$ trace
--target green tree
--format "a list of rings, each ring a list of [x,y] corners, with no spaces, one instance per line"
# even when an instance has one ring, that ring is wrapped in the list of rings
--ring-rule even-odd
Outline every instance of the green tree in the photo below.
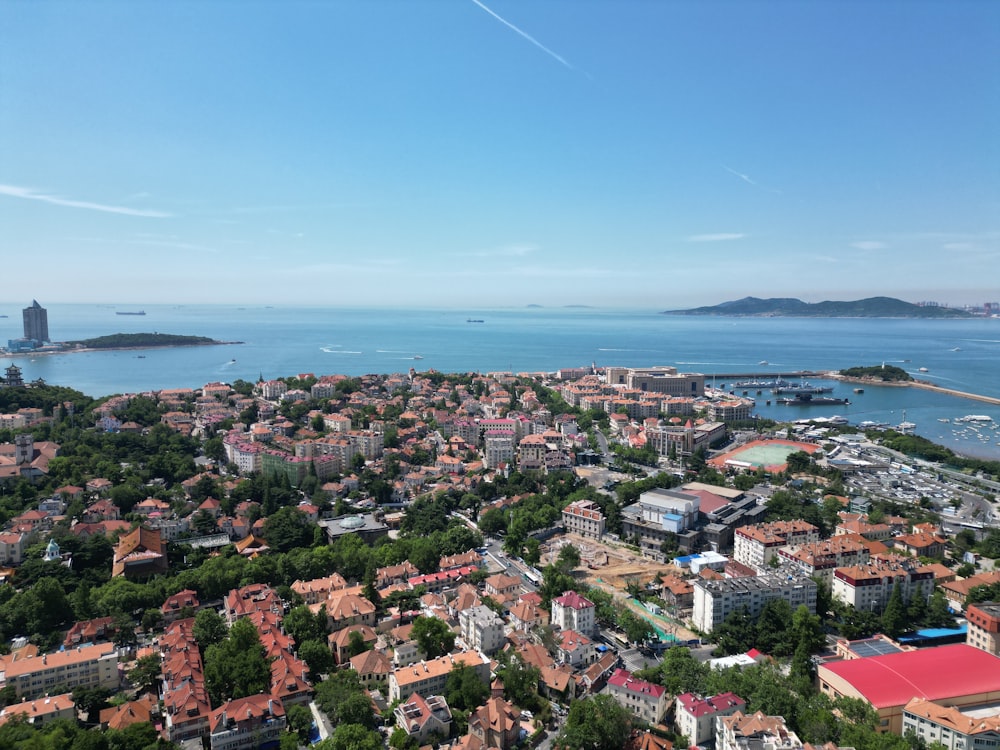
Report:
[[[580,554],[577,548],[571,544],[566,544],[560,550],[557,557],[556,565],[561,571],[568,574],[580,564]]]
[[[196,613],[193,628],[193,635],[203,654],[211,646],[220,642],[226,637],[228,630],[224,619],[213,609],[202,609]]]
[[[571,704],[565,726],[557,741],[557,745],[568,750],[620,750],[626,745],[632,726],[632,714],[609,695],[599,694],[586,701],[575,701]]]
[[[160,657],[156,655],[149,655],[138,658],[136,665],[128,673],[128,679],[139,693],[150,692],[157,695],[161,668]]]
[[[332,672],[335,666],[332,653],[326,644],[318,640],[306,640],[298,645],[297,654],[308,666],[311,679],[315,682],[319,680],[320,675]]]
[[[250,621],[244,618],[236,621],[230,629],[226,639],[206,649],[204,660],[205,684],[213,704],[218,705],[228,700],[264,692],[270,687],[270,666],[256,629]]]
[[[300,704],[296,704],[289,707],[286,714],[286,719],[288,730],[297,734],[299,742],[303,745],[308,745],[313,720],[311,712],[307,707]]]
[[[383,744],[381,735],[376,731],[360,724],[340,724],[329,739],[329,750],[382,750]]]
[[[894,586],[882,616],[882,628],[884,633],[894,639],[906,631],[908,625],[906,615],[906,608],[898,581]]]
[[[371,644],[366,643],[362,634],[358,631],[353,631],[349,633],[346,652],[349,659],[372,648]]]
[[[533,537],[529,537],[524,544],[522,559],[530,566],[537,566],[540,561],[540,550],[541,544],[539,540]]]
[[[450,652],[454,646],[455,634],[445,622],[435,617],[418,616],[413,623],[411,635],[427,659],[433,659]]]
[[[361,684],[357,672],[352,669],[342,669],[333,674],[326,680],[316,686],[316,703],[324,711],[334,724],[360,724],[367,727],[374,727],[374,718],[370,701]]]
[[[449,706],[462,711],[471,711],[484,703],[489,696],[489,686],[484,682],[473,668],[460,663],[451,669],[446,680],[444,694]]]
[[[269,546],[282,552],[287,552],[297,547],[307,547],[311,545],[314,537],[313,526],[306,515],[294,507],[282,507],[272,514],[265,520],[263,528],[263,535]]]

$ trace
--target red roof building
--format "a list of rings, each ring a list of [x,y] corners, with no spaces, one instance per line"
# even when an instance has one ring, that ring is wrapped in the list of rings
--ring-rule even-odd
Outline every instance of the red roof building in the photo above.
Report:
[[[843,696],[860,698],[871,704],[878,712],[884,729],[901,734],[903,708],[915,696],[950,707],[962,707],[1000,701],[1000,658],[963,643],[946,646],[822,664],[818,667],[818,677],[821,691],[832,697]]]
[[[609,694],[625,708],[650,724],[657,724],[662,720],[669,704],[668,696],[665,688],[659,685],[635,678],[625,669],[616,669],[607,682]]]

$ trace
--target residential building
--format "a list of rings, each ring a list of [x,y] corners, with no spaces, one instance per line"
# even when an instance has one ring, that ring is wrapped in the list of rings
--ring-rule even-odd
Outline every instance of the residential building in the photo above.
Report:
[[[38,300],[33,300],[32,304],[22,310],[23,326],[23,338],[34,342],[36,348],[45,343],[50,341],[47,317],[47,310],[39,305]]]
[[[699,745],[715,738],[716,720],[720,717],[730,716],[745,709],[746,703],[743,699],[731,692],[727,692],[708,698],[701,698],[690,693],[678,695],[675,702],[675,725],[678,733],[684,735],[691,745]]]
[[[563,629],[556,637],[556,659],[558,663],[567,665],[580,670],[597,660],[597,654],[593,643],[590,638],[571,629]]]
[[[705,633],[710,633],[732,613],[745,608],[752,618],[758,615],[768,600],[775,599],[785,599],[793,609],[805,604],[810,613],[815,613],[817,584],[805,575],[774,575],[766,574],[752,577],[710,580],[700,579],[693,580],[693,590],[692,621],[695,627]]]
[[[75,688],[79,687],[117,689],[119,685],[118,656],[116,646],[111,643],[100,643],[95,645],[83,646],[57,652],[21,658],[11,655],[0,660],[0,682],[5,686],[12,686],[19,698],[31,698],[45,693],[57,687]]]
[[[265,694],[259,694],[229,701],[212,712],[210,723],[210,742],[211,750],[252,750],[277,744],[286,727],[285,711],[281,700]]]
[[[819,541],[819,528],[800,519],[790,521],[778,521],[740,527],[734,531],[734,559],[762,573],[781,549],[789,546],[807,544]]]
[[[455,654],[449,654],[436,659],[417,662],[394,670],[389,677],[389,703],[400,699],[415,692],[425,697],[441,693],[444,689],[448,674],[457,666],[466,666],[473,670],[484,683],[488,685],[490,674],[490,660],[474,651],[466,651]]]
[[[504,620],[485,604],[464,609],[459,615],[462,639],[468,648],[477,650],[488,655],[492,654],[499,650],[505,642]]]
[[[376,607],[370,600],[358,594],[341,591],[332,591],[326,601],[328,624],[332,630],[338,630],[345,627],[363,625],[374,627],[376,620]]]
[[[800,750],[803,746],[797,735],[788,728],[782,716],[769,716],[760,711],[747,715],[738,711],[729,716],[721,716],[716,718],[716,750]]]
[[[938,703],[915,696],[903,707],[902,728],[904,735],[914,735],[927,744],[939,743],[948,750],[994,750],[1000,746],[1000,714],[995,705],[978,710],[974,707],[964,712],[958,708],[942,706]]]
[[[223,599],[223,616],[230,627],[238,620],[244,617],[248,617],[258,612],[267,611],[277,614],[284,614],[284,606],[276,591],[265,584],[257,583],[231,590]]]
[[[658,724],[663,720],[669,701],[669,697],[664,687],[642,680],[634,678],[630,672],[620,668],[615,670],[607,682],[609,694],[621,705],[644,721],[650,724]]]
[[[0,710],[0,726],[17,716],[21,716],[25,722],[34,726],[38,726],[57,719],[65,719],[75,722],[76,718],[76,705],[73,700],[71,693],[65,693],[9,705]]]
[[[596,627],[595,606],[591,601],[573,591],[565,591],[563,595],[552,600],[550,622],[553,627],[564,630],[573,630],[579,633],[590,636],[594,635]]]
[[[915,596],[928,599],[934,588],[934,573],[932,568],[921,564],[914,558],[891,555],[873,556],[866,564],[835,569],[833,577],[832,592],[833,597],[860,610],[882,612],[897,584],[900,588],[903,599],[907,603]]]
[[[511,576],[501,573],[487,577],[484,582],[484,588],[486,595],[496,598],[511,597],[515,597],[520,593],[522,585],[522,580],[516,576]]]
[[[108,616],[82,621],[78,621],[68,630],[63,643],[64,648],[69,649],[81,645],[91,645],[95,643],[110,640],[116,632],[114,624],[114,617]]]
[[[512,464],[515,454],[515,440],[513,431],[496,431],[488,433],[484,436],[483,459],[484,467],[488,469],[495,469],[504,464]]]
[[[510,750],[519,743],[521,731],[521,711],[509,702],[498,696],[494,696],[487,700],[486,704],[475,710],[468,718],[468,735],[458,742],[457,748],[495,748],[499,750]],[[467,738],[475,739],[475,743],[468,742]]]
[[[966,612],[966,618],[968,626],[966,644],[985,651],[996,656],[1000,656],[1000,604],[992,601],[968,605]]]
[[[23,562],[26,543],[29,535],[27,533],[5,532],[0,532],[0,565],[11,565],[15,566],[19,565]]]
[[[604,535],[606,520],[600,508],[595,502],[587,500],[577,500],[566,506],[562,512],[563,525],[567,533],[574,533],[585,537],[599,540]]]
[[[115,547],[112,571],[112,576],[122,576],[132,579],[143,579],[167,572],[168,564],[166,552],[166,545],[159,531],[140,526],[121,537]]]
[[[416,739],[418,744],[422,746],[428,743],[433,734],[443,738],[447,738],[451,730],[452,715],[444,697],[440,695],[430,695],[425,698],[418,693],[412,693],[406,701],[398,705],[394,711],[397,726],[403,729],[407,735]]]
[[[389,659],[384,653],[374,650],[367,650],[350,658],[348,664],[357,673],[360,682],[365,689],[372,690],[381,690],[386,686],[389,674],[393,671],[392,665]]]
[[[831,585],[835,568],[860,565],[869,562],[869,551],[862,537],[854,535],[840,535],[816,542],[780,548],[777,555],[779,562],[788,566],[810,577],[819,577]]]

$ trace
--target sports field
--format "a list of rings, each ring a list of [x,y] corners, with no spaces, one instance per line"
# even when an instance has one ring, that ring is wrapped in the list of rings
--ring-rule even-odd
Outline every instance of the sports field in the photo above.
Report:
[[[765,440],[750,442],[744,446],[711,459],[709,463],[722,471],[728,467],[737,466],[745,468],[762,468],[769,473],[778,473],[784,471],[787,466],[787,456],[798,451],[804,451],[810,454],[820,449],[818,445],[787,440]]]

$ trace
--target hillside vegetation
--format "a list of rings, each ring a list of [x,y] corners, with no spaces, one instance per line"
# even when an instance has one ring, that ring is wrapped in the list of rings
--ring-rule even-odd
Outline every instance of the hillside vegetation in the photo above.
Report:
[[[795,298],[774,298],[764,299],[753,297],[746,297],[741,299],[693,309],[665,311],[661,314],[681,315],[757,316],[762,317],[862,317],[887,318],[962,318],[971,316],[966,311],[946,307],[922,306],[889,297],[875,297],[852,301],[825,301],[817,303],[807,303]]]

